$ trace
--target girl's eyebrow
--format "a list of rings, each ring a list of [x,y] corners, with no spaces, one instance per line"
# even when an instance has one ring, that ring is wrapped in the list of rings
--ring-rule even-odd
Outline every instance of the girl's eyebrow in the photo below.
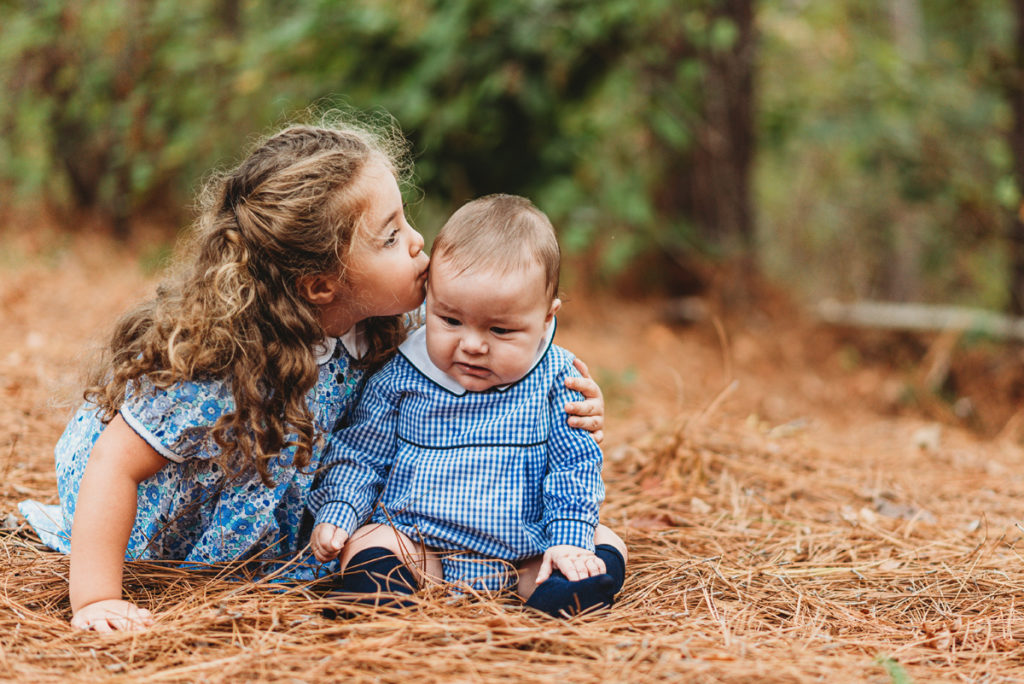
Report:
[[[394,222],[398,215],[400,211],[395,211],[387,217],[381,225],[380,230],[382,231],[393,222]]]

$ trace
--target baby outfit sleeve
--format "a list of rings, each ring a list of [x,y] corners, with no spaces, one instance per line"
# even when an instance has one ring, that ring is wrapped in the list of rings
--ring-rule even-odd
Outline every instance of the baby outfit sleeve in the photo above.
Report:
[[[387,389],[388,366],[370,379],[355,409],[349,425],[331,435],[322,463],[325,470],[324,475],[311,493],[308,506],[316,524],[329,523],[351,534],[357,527],[368,519],[382,490],[395,455],[398,394]]]
[[[604,498],[604,487],[601,474],[603,460],[600,448],[587,431],[569,426],[564,408],[566,402],[580,400],[582,395],[564,387],[565,377],[579,377],[570,358],[556,375],[549,393],[551,417],[551,435],[548,442],[547,471],[543,482],[544,524],[551,545],[572,545],[593,551],[595,530],[599,520],[599,507]]]
[[[137,388],[130,383],[124,401],[119,411],[126,423],[155,450],[170,461],[179,462],[192,458],[210,459],[219,451],[210,436],[210,431],[221,416],[234,410],[234,401],[228,386],[223,381],[184,381],[176,383],[165,389],[156,388],[147,378],[142,378]]]

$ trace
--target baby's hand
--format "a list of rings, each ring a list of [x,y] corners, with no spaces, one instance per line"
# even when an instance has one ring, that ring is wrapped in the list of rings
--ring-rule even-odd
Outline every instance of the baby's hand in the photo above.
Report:
[[[348,533],[341,529],[328,523],[320,523],[314,529],[311,536],[311,543],[314,554],[318,561],[323,563],[337,558],[348,538]]]
[[[561,571],[569,581],[578,581],[593,576],[605,573],[606,569],[604,562],[592,552],[572,545],[557,545],[548,548],[543,555],[542,563],[537,576],[536,583],[540,584],[550,576],[553,568]]]
[[[130,602],[117,599],[109,599],[95,602],[82,607],[75,613],[71,621],[72,626],[80,629],[101,632],[145,630],[154,624],[154,619],[150,611],[146,609],[141,609]]]

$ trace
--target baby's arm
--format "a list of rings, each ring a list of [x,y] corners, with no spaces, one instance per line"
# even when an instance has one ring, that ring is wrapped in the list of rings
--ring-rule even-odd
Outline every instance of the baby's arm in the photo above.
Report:
[[[72,529],[69,591],[73,614],[72,625],[79,628],[105,631],[146,628],[154,622],[150,612],[121,599],[124,556],[137,511],[137,489],[140,482],[154,474],[167,464],[167,460],[162,457],[129,427],[118,414],[103,431],[94,446],[81,482]]]
[[[568,423],[571,427],[584,429],[591,433],[592,438],[599,444],[603,441],[604,414],[605,410],[603,396],[600,387],[591,377],[585,363],[578,358],[574,360],[574,365],[579,372],[579,376],[572,375],[566,376],[564,382],[566,388],[580,393],[584,396],[584,401],[571,401],[564,404],[564,411],[569,414]]]
[[[311,546],[317,561],[326,562],[337,557],[351,533],[368,518],[384,484],[396,451],[396,437],[397,413],[395,397],[380,386],[384,384],[382,377],[375,376],[367,386],[354,412],[351,424],[331,436],[323,461],[324,477],[311,494],[308,506],[316,523],[311,538]]]
[[[543,481],[544,521],[550,544],[544,554],[537,578],[538,583],[546,579],[554,568],[561,570],[569,580],[574,581],[604,572],[604,564],[594,553],[594,532],[597,526],[599,506],[604,497],[604,487],[601,479],[602,455],[599,448],[583,430],[573,428],[564,422],[557,420],[558,408],[573,399],[572,392],[565,387],[577,371],[567,366],[561,374],[563,384],[552,388],[550,409],[555,418],[552,422],[552,432],[547,445],[548,453],[547,472]]]

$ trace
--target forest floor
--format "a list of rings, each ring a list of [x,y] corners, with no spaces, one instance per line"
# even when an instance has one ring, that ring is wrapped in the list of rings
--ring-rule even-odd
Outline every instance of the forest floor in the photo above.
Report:
[[[126,581],[127,595],[158,613],[157,625],[147,633],[108,635],[73,631],[68,625],[67,558],[44,550],[15,511],[22,498],[56,502],[52,449],[78,393],[82,364],[120,311],[152,292],[160,250],[41,233],[15,238],[0,234],[0,506],[3,577],[0,587],[0,679],[14,681],[477,681],[580,682],[1024,681],[1024,562],[1019,554],[1024,516],[1024,414],[1019,413],[1024,361],[1019,349],[950,334],[930,337],[834,330],[818,325],[781,297],[766,291],[738,299],[718,293],[707,300],[709,317],[687,326],[672,323],[663,300],[628,301],[569,293],[560,318],[558,342],[586,360],[603,388],[607,404],[604,522],[623,535],[631,551],[627,582],[614,609],[561,621],[525,610],[513,598],[449,600],[430,590],[411,609],[328,620],[319,614],[330,601],[307,590],[191,573],[169,564],[130,564]]]

